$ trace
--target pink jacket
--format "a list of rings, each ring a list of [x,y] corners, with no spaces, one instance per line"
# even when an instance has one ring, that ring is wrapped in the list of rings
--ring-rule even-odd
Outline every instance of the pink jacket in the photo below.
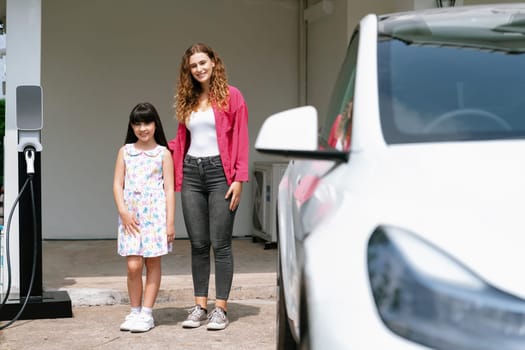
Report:
[[[248,110],[241,92],[233,86],[229,86],[229,104],[227,110],[221,110],[212,105],[215,117],[218,146],[222,162],[228,185],[235,181],[246,182],[249,178],[249,144],[248,121]],[[190,142],[190,134],[184,123],[179,122],[176,137],[167,143],[172,152],[174,167],[175,191],[179,192],[181,191],[183,176],[183,160],[189,148]]]

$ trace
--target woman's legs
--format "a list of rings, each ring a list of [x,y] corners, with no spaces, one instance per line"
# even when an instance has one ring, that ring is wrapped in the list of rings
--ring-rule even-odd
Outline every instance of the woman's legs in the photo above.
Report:
[[[221,330],[227,327],[229,323],[228,318],[226,314],[228,309],[227,302],[231,288],[233,276],[232,232],[235,212],[229,211],[229,202],[217,193],[210,194],[210,228],[211,240],[214,251],[215,263],[215,275],[216,295],[215,308],[209,316],[209,321],[207,325],[207,330]]]
[[[221,307],[225,312],[227,309],[227,301],[231,288],[233,277],[233,264],[232,241],[232,236],[235,213],[229,210],[229,201],[224,199],[224,195],[223,191],[211,192],[209,197],[210,227],[210,231],[211,243],[214,251],[215,267],[216,306]]]
[[[194,192],[190,207],[187,201],[183,205],[183,211],[191,211],[191,214],[185,215],[185,220],[191,242],[192,262],[192,272],[196,304],[201,305],[202,308],[207,308],[207,304],[210,272],[210,246],[213,246],[215,262],[216,299],[228,300],[233,277],[232,231],[235,212],[230,212],[228,201],[224,199],[224,192],[215,192],[210,194],[208,199],[209,215],[206,214],[208,210],[197,210],[198,206],[196,200],[197,196]],[[224,304],[223,309],[227,310]]]
[[[194,289],[195,306],[187,318],[181,325],[185,328],[195,328],[200,326],[203,322],[207,321],[207,310],[208,292],[210,272],[210,253],[209,224],[207,210],[207,194],[200,191],[200,176],[188,173],[185,165],[183,188],[181,192],[181,200],[184,219],[186,227],[191,243],[191,254],[192,274]]]
[[[229,201],[224,198],[228,188],[222,165],[219,157],[197,159],[199,158],[186,157],[184,167],[184,177],[181,195],[182,208],[186,226],[191,241],[192,257],[192,272],[195,294],[195,303],[203,308],[207,308],[207,303],[210,272],[210,247],[213,245],[215,262],[216,296],[216,305],[226,310],[233,277],[233,259],[231,243],[235,212],[229,211]]]
[[[141,307],[143,286],[142,282],[143,260],[142,256],[127,256],[127,281],[128,293],[130,300],[131,307]]]
[[[207,302],[210,272],[210,245],[208,203],[208,193],[206,187],[206,176],[203,162],[194,158],[187,157],[184,162],[184,177],[181,194],[181,201],[184,219],[186,227],[191,243],[191,255],[192,273],[194,289],[195,304],[207,310]]]
[[[155,302],[157,297],[160,286],[161,280],[161,256],[155,257],[145,258],[146,272],[146,283],[144,293],[144,299],[143,306],[149,308],[153,308]]]
[[[192,273],[194,288],[195,303],[205,309],[207,308],[207,302],[210,272],[210,250],[209,225],[207,203],[207,195],[198,191],[186,190],[183,188],[181,195],[182,208],[186,226],[191,244],[191,255]]]

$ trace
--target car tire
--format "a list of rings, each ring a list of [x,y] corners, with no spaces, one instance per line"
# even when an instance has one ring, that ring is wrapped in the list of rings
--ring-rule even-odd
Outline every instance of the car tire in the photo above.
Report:
[[[284,292],[282,286],[280,259],[279,260],[278,269],[279,267],[278,276],[278,284],[277,286],[279,291],[278,295],[277,306],[277,350],[284,350],[297,349],[297,344],[292,334],[290,326],[286,309],[286,305],[284,296]]]
[[[307,303],[306,288],[304,284],[304,276],[301,281],[303,281],[301,289],[300,310],[300,332],[301,336],[299,350],[310,350],[310,338],[309,321],[309,317]]]

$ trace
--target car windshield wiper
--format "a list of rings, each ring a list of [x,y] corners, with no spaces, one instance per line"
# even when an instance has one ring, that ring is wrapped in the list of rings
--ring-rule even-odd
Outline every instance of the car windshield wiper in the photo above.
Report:
[[[503,24],[493,28],[492,31],[500,33],[506,33],[525,34],[525,17],[522,15],[513,18],[511,22]]]
[[[521,34],[525,34],[525,27],[516,27],[512,25],[503,25],[505,26],[501,26],[493,28],[492,31],[499,33],[508,33]]]
[[[388,34],[381,34],[380,38],[380,42],[382,40],[397,40],[402,42],[408,45],[410,45],[414,43],[414,40],[403,37],[398,35]]]
[[[409,45],[422,45],[465,48],[503,52],[509,54],[521,54],[525,53],[525,46],[520,35],[519,40],[513,40],[509,37],[504,40],[499,41],[492,37],[485,37],[481,36],[477,37],[459,36],[456,37],[444,35],[426,36],[419,36],[398,34],[382,33],[380,37],[384,40],[397,40]],[[490,30],[499,35],[507,33],[525,34],[525,28],[518,28],[506,29],[503,25],[497,29]]]

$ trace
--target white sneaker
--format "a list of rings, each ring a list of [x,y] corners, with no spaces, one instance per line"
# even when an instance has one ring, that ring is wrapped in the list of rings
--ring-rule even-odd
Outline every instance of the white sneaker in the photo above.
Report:
[[[135,320],[130,329],[131,332],[134,333],[142,332],[146,332],[154,328],[154,320],[152,316],[147,314],[141,313],[136,320]]]
[[[135,312],[135,313],[132,312],[126,316],[125,320],[120,326],[120,330],[123,331],[129,331],[133,325],[133,324],[140,314]]]

